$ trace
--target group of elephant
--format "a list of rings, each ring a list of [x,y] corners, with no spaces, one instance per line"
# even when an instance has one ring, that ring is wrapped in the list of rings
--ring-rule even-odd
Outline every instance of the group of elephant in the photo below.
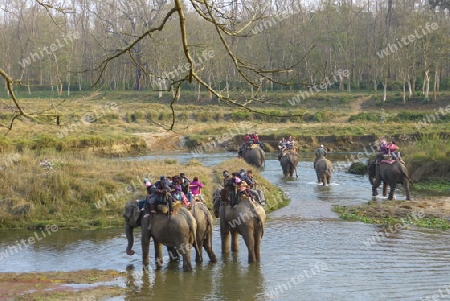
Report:
[[[298,178],[297,167],[299,160],[299,156],[297,152],[292,149],[284,151],[280,157],[279,156],[281,166],[285,177],[293,177],[294,175]],[[250,147],[244,150],[242,154],[243,159],[249,164],[253,165],[258,168],[265,166],[265,153],[263,149],[258,145],[254,144],[254,147]],[[319,183],[323,183],[323,185],[330,184],[331,180],[331,176],[332,166],[331,161],[323,157],[319,157],[321,158],[317,158],[314,166]]]
[[[126,204],[123,216],[125,220],[125,230],[128,243],[126,250],[127,255],[136,254],[132,249],[134,242],[133,229],[141,226],[141,241],[143,264],[149,265],[149,251],[150,239],[153,239],[155,251],[155,264],[158,268],[163,264],[162,245],[166,246],[171,260],[179,260],[180,255],[183,259],[183,271],[192,271],[191,250],[195,248],[197,264],[203,262],[202,249],[207,252],[210,262],[216,262],[217,258],[212,248],[213,218],[206,204],[198,201],[193,201],[189,209],[183,206],[177,207],[173,214],[156,213],[150,214],[146,209],[140,210],[137,201],[131,201]],[[243,192],[237,192],[237,205],[232,207],[230,203],[230,192],[226,188],[216,190],[213,196],[213,204],[215,217],[220,219],[220,229],[222,253],[227,254],[230,249],[230,236],[231,238],[231,251],[238,252],[238,235],[242,235],[248,250],[248,261],[252,262],[260,260],[260,248],[263,235],[266,215],[263,206]]]
[[[154,241],[156,267],[162,265],[162,246],[166,245],[171,259],[178,260],[181,255],[183,259],[183,270],[192,271],[191,254],[192,247],[196,252],[196,263],[203,262],[202,249],[206,251],[211,262],[216,262],[217,258],[212,248],[213,218],[208,207],[204,203],[193,200],[189,210],[181,205],[173,214],[151,213],[146,209],[140,209],[137,201],[131,201],[126,204],[123,216],[125,220],[125,231],[128,242],[126,253],[131,256],[135,253],[132,249],[134,242],[133,229],[141,226],[141,245],[144,266],[149,264],[149,250],[150,238]],[[231,251],[238,252],[238,235],[242,236],[248,250],[248,261],[252,262],[260,260],[260,248],[263,235],[266,216],[264,207],[253,199],[244,191],[232,191],[228,188],[215,190],[213,197],[213,206],[215,217],[220,219],[221,250],[224,255],[230,251],[230,237],[231,239]],[[372,195],[376,197],[378,187],[383,183],[383,196],[387,195],[387,187],[391,186],[388,199],[392,200],[396,186],[399,182],[404,186],[407,200],[411,200],[409,188],[410,179],[405,165],[399,161],[389,162],[377,162],[373,159],[369,159],[368,164],[369,179],[372,186]],[[318,182],[324,185],[330,184],[333,167],[331,161],[322,156],[315,159],[314,165]],[[288,151],[279,158],[285,176],[293,177],[294,171],[297,176],[298,154],[294,151]],[[264,163],[264,152],[259,148],[255,148],[252,152],[262,167]],[[231,206],[231,200],[232,196],[234,200],[237,205]]]
[[[388,196],[388,200],[392,200],[397,184],[402,184],[405,190],[407,200],[411,200],[409,186],[410,180],[407,168],[403,162],[399,161],[388,161],[376,163],[374,158],[368,159],[368,168],[369,180],[372,186],[372,196],[378,196],[377,188],[383,183],[383,197]],[[283,174],[286,177],[298,177],[297,168],[299,157],[298,153],[294,150],[286,150],[281,155],[279,159]],[[322,156],[318,156],[314,162],[314,168],[316,173],[318,184],[330,185],[333,168],[331,161]],[[260,167],[264,166],[265,155],[264,151],[258,147],[246,150],[243,155],[244,160],[248,163]],[[390,188],[389,194],[387,194],[388,185]]]
[[[325,185],[329,185],[331,183],[331,179],[333,166],[330,160],[329,160],[323,156],[318,156],[315,160],[313,165],[316,173],[318,183]],[[295,176],[298,177],[297,170],[297,166],[299,161],[299,157],[298,153],[294,150],[285,150],[279,158],[280,164],[282,168],[283,174],[286,177],[293,177],[295,172]]]
[[[404,163],[399,160],[384,160],[377,163],[375,158],[369,158],[368,163],[368,172],[370,184],[372,185],[372,196],[378,196],[377,188],[383,183],[383,195],[384,197],[388,196],[388,200],[392,201],[397,184],[402,184],[405,190],[406,199],[411,201],[409,185],[410,180],[407,168]],[[331,161],[322,156],[318,156],[314,162],[314,168],[316,172],[317,180],[319,184],[328,185],[331,183],[331,179],[333,168]],[[298,154],[294,151],[288,151],[281,156],[280,161],[284,176],[293,177],[294,171],[297,177],[296,167],[298,163]],[[388,185],[390,187],[389,194],[387,192]]]

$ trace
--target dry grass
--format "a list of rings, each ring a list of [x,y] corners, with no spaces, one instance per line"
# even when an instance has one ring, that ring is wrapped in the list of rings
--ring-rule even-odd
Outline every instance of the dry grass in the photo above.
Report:
[[[146,191],[142,181],[143,176],[149,178],[152,182],[158,179],[161,175],[172,176],[184,171],[191,180],[196,175],[206,186],[203,192],[207,201],[211,201],[209,197],[212,193],[211,171],[203,166],[200,162],[193,160],[184,166],[173,160],[158,161],[140,160],[114,160],[98,157],[88,153],[46,153],[38,154],[28,151],[20,154],[14,154],[14,162],[3,169],[2,184],[0,188],[1,204],[0,219],[3,227],[26,227],[32,225],[42,225],[51,222],[61,226],[77,226],[77,219],[82,219],[79,227],[100,226],[121,224],[121,216],[124,204],[131,199],[139,199],[144,198]]]

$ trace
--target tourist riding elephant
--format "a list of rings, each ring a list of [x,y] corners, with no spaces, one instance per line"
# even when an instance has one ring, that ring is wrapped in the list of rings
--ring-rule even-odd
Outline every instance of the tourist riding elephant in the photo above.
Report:
[[[329,185],[331,182],[332,171],[333,167],[331,161],[327,159],[323,156],[322,155],[318,157],[317,157],[314,163],[314,167],[316,172],[317,178],[319,184],[321,183],[324,185]]]
[[[260,261],[260,246],[264,231],[264,227],[266,215],[263,207],[258,203],[249,198],[247,194],[243,191],[238,191],[235,196],[225,188],[217,191],[214,195],[214,212],[216,217],[220,218],[220,228],[222,253],[228,253],[230,248],[230,233],[231,235],[231,249],[234,253],[238,251],[238,234],[242,235],[248,250],[248,262]],[[231,197],[237,197],[237,205],[232,207],[230,204]]]
[[[191,207],[190,211],[197,223],[196,242],[198,248],[198,252],[196,254],[196,262],[203,262],[202,249],[204,248],[207,253],[209,258],[211,262],[217,262],[216,256],[212,249],[213,218],[207,206],[203,202],[198,202],[194,200]]]
[[[372,196],[378,196],[377,188],[381,185],[382,181],[384,185],[383,190],[383,196],[386,196],[387,185],[389,185],[390,189],[389,191],[388,200],[392,200],[394,195],[395,189],[398,183],[402,184],[405,190],[406,200],[411,200],[410,196],[409,185],[410,180],[406,166],[398,160],[383,160],[378,164],[373,160],[369,160],[369,179],[372,184]],[[375,171],[375,177],[373,177],[373,171]]]
[[[184,207],[176,208],[179,210],[174,210],[174,214],[170,215],[161,213],[151,214],[145,211],[143,213],[131,200],[125,207],[124,217],[126,221],[126,235],[128,242],[126,252],[130,255],[134,254],[132,248],[134,241],[133,230],[137,223],[135,222],[140,220],[141,232],[141,243],[143,255],[143,261],[144,265],[148,265],[149,261],[149,248],[150,238],[153,238],[155,249],[155,262],[158,267],[163,263],[162,254],[162,245],[172,248],[183,257],[183,267],[185,271],[191,271],[192,267],[190,255],[193,245],[198,253],[198,248],[196,244],[196,235],[197,225],[195,220],[191,213]]]
[[[259,168],[265,165],[265,153],[263,149],[257,144],[253,144],[253,145],[247,147],[247,149],[243,151],[243,157],[245,161],[249,164],[255,165],[258,169]]]
[[[298,177],[296,168],[298,164],[299,158],[298,154],[293,150],[288,150],[282,154],[280,159],[280,163],[282,167],[284,177],[290,176],[288,177],[293,177],[295,171],[296,178],[297,177]]]

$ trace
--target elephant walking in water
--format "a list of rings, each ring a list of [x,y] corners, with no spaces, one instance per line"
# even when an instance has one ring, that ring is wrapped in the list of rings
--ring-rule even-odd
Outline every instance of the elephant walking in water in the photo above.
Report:
[[[333,167],[331,161],[327,159],[323,156],[322,155],[318,157],[317,157],[315,161],[314,162],[314,167],[316,172],[317,178],[319,184],[321,183],[324,185],[328,185],[331,183],[332,171]]]
[[[253,144],[249,146],[244,150],[243,151],[242,156],[247,163],[255,166],[258,168],[263,167],[265,164],[265,153],[263,149],[257,144]]]
[[[198,202],[194,200],[191,207],[190,211],[197,223],[196,240],[198,251],[196,254],[196,262],[203,262],[202,249],[204,248],[207,253],[209,258],[211,262],[216,262],[217,260],[216,256],[212,249],[213,218],[207,206],[201,202]]]
[[[238,251],[238,234],[242,236],[248,249],[248,262],[260,261],[260,247],[264,231],[264,227],[266,215],[263,207],[258,203],[249,198],[247,194],[243,191],[239,191],[234,195],[229,189],[225,188],[214,193],[214,208],[215,216],[220,218],[220,228],[222,253],[228,253],[230,248],[230,233],[231,235],[231,249],[234,253]],[[236,206],[232,207],[230,204],[231,197],[239,198]]]
[[[282,167],[284,177],[290,176],[288,177],[293,177],[294,173],[294,171],[297,178],[298,176],[296,168],[298,164],[299,158],[298,153],[293,150],[288,150],[282,154],[280,158],[280,163]]]
[[[398,183],[402,184],[405,190],[406,200],[411,200],[410,194],[409,185],[410,180],[407,168],[404,164],[397,160],[393,160],[387,161],[383,160],[378,163],[373,159],[368,160],[369,172],[369,179],[372,185],[372,196],[378,196],[377,188],[383,183],[384,184],[383,191],[383,196],[386,196],[387,189],[387,185],[389,185],[390,189],[389,191],[388,200],[392,200],[396,187]]]
[[[134,242],[133,229],[140,224],[141,228],[141,241],[143,261],[144,266],[149,264],[149,248],[150,238],[153,238],[155,250],[155,263],[158,267],[163,263],[162,254],[162,245],[167,246],[183,257],[183,267],[185,271],[191,271],[192,267],[190,254],[193,246],[198,250],[196,242],[196,235],[197,225],[196,221],[192,215],[186,208],[182,207],[177,210],[176,214],[170,215],[160,213],[152,214],[144,213],[140,211],[134,200],[126,204],[125,211],[123,215],[126,221],[126,235],[128,242],[126,253],[130,255],[134,254],[132,247]]]

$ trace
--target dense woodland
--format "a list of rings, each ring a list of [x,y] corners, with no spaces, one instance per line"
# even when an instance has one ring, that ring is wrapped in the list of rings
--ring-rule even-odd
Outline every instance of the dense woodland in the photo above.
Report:
[[[400,90],[406,98],[420,95],[433,101],[433,92],[450,89],[450,1],[424,0],[351,0],[329,1],[275,0],[271,1],[251,0],[219,0],[206,5],[203,0],[188,1],[138,0],[78,0],[60,1],[0,0],[0,68],[15,81],[15,86],[32,94],[38,90],[52,90],[63,96],[78,90],[100,89],[121,90],[163,90],[169,88],[171,83],[182,80],[181,89],[200,90],[200,84],[188,77],[191,65],[204,83],[219,91],[262,90],[307,90],[325,83],[320,89],[359,90]],[[180,4],[185,17],[186,37],[180,29],[180,15],[168,15],[176,2]],[[183,41],[189,46],[192,65],[188,63]],[[6,81],[0,88],[0,95],[7,96]]]

